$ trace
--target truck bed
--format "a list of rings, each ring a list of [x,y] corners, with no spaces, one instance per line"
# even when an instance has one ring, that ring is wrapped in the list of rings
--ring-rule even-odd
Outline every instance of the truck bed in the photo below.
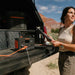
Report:
[[[12,49],[0,50],[0,71],[0,75],[6,74],[12,72],[16,70],[18,70],[27,66],[31,65],[33,63],[38,61],[47,57],[46,55],[46,51],[45,47],[40,48],[42,47],[38,48],[40,49],[36,48],[35,50],[35,48],[31,50],[26,51],[26,50],[19,52],[16,53],[8,57],[1,56],[2,55],[8,55],[14,52],[14,50]],[[50,46],[50,48],[51,48],[51,47]]]

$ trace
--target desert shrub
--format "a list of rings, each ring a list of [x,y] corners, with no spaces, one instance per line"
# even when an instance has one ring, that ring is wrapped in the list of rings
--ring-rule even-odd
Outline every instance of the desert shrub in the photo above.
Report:
[[[58,33],[59,31],[59,29],[57,28],[55,29],[51,29],[51,32],[54,33]]]
[[[51,63],[47,65],[50,69],[54,69],[58,68],[57,64],[55,63]]]

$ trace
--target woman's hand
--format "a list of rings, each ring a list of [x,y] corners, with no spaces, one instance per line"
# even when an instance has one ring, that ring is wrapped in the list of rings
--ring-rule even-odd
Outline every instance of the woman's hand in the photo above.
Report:
[[[50,42],[56,47],[60,46],[62,43],[58,41],[57,41],[54,40]]]
[[[46,40],[50,42],[56,47],[57,47],[61,45],[63,43],[58,41],[57,41],[52,38],[52,36],[48,35],[47,36],[53,41],[49,41],[48,39]]]
[[[53,36],[47,35],[53,42],[55,40],[51,37]],[[51,42],[51,41],[47,39],[47,41]]]

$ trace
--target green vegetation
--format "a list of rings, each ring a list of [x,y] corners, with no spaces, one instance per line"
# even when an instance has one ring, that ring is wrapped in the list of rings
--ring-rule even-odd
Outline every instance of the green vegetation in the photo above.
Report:
[[[53,63],[51,63],[46,66],[50,68],[50,69],[54,69],[58,68],[57,64]]]
[[[55,29],[51,29],[51,33],[59,33],[59,29],[57,28]]]
[[[53,36],[51,37],[55,40],[57,40],[58,37],[58,33],[48,33],[48,35]],[[51,42],[50,43],[51,45]]]
[[[53,69],[57,69],[58,67],[57,60],[59,59],[56,59],[54,63],[50,62],[47,66],[48,68]],[[57,40],[58,36],[58,33],[50,32],[52,33],[49,33],[47,34],[53,37],[53,39]],[[50,42],[50,44],[51,44],[51,43]]]
[[[53,39],[57,40],[58,36],[58,33],[49,33],[47,34],[53,37]]]
[[[53,69],[57,69],[58,67],[57,60],[59,59],[56,59],[54,63],[50,62],[47,66],[48,68]],[[52,36],[53,38],[53,39],[57,40],[58,36],[58,33],[52,32],[50,34],[48,31],[48,35]],[[57,30],[55,31],[57,32]],[[50,42],[50,44],[51,44],[51,43]]]

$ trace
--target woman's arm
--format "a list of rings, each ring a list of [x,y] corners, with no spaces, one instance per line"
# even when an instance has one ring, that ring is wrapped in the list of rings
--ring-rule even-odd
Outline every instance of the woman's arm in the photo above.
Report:
[[[54,41],[53,37],[49,35],[46,35],[52,40],[50,41],[50,40],[46,38],[47,40],[48,42],[49,40],[49,42]]]
[[[71,51],[75,52],[75,25],[73,28],[73,37],[72,44],[68,44],[57,41],[52,41],[53,45],[56,46],[62,46],[66,49],[70,51]]]
[[[59,46],[62,46],[66,49],[70,51],[71,51],[75,52],[75,44],[67,44],[63,43]]]

